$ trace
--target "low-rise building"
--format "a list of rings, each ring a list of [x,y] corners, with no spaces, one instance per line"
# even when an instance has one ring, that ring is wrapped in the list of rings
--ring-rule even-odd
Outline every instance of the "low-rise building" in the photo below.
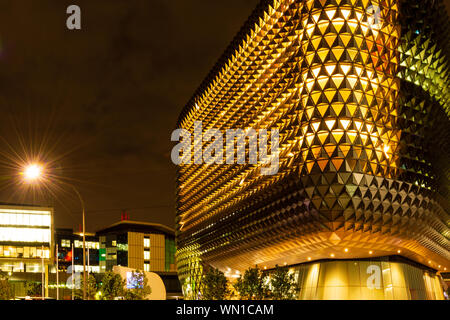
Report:
[[[100,266],[101,272],[112,270],[113,266],[120,266],[132,268],[145,271],[157,272],[176,272],[175,259],[175,249],[174,230],[161,224],[123,220],[97,232],[100,243]]]
[[[8,276],[14,292],[16,296],[25,294],[25,287],[26,281],[45,282],[45,294],[48,295],[48,291],[49,267],[51,267],[53,260],[54,235],[53,212],[53,208],[27,205],[23,205],[0,203],[0,271]]]
[[[12,286],[15,297],[28,295],[27,284],[32,283],[39,285],[44,284],[44,296],[62,299],[72,299],[72,286],[79,282],[83,269],[83,234],[72,229],[62,228],[55,229],[53,221],[54,208],[27,205],[7,204],[0,203],[0,273],[6,275]],[[181,297],[181,290],[176,271],[174,230],[161,224],[124,220],[93,233],[85,233],[87,271],[100,280],[105,272],[114,270],[114,267],[122,267],[132,270],[139,270],[157,274],[163,280],[167,299]]]
[[[58,262],[58,268],[60,272],[71,272],[72,259],[73,257],[74,272],[83,272],[83,236],[82,232],[75,232],[71,229],[56,229],[55,238],[55,242],[57,246]],[[98,236],[94,233],[86,233],[85,239],[86,245],[86,262],[87,270],[91,273],[100,273],[99,260],[99,243]]]
[[[181,288],[177,276],[175,257],[175,241],[174,230],[166,226],[159,224],[126,220],[123,220],[97,232],[100,244],[99,257],[100,272],[112,271],[115,266],[155,273],[162,278],[165,286],[167,299],[173,299],[181,297]]]

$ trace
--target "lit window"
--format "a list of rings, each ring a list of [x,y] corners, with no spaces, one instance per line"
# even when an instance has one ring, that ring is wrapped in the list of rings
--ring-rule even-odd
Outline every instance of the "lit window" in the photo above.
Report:
[[[4,209],[0,209],[0,225],[19,226],[44,226],[51,227],[51,213],[48,211],[24,210]]]
[[[150,270],[150,264],[146,263],[145,265],[144,263],[144,271],[149,272]]]
[[[70,240],[64,239],[62,239],[61,242],[61,247],[65,247],[69,248],[71,245],[71,244]]]
[[[150,251],[144,251],[144,260],[150,260]]]
[[[7,242],[44,242],[46,243],[50,242],[51,236],[51,230],[49,229],[35,228],[37,229],[31,228],[26,228],[4,227],[0,227],[0,241]]]
[[[145,248],[149,248],[150,246],[150,239],[148,238],[144,238],[144,246]]]

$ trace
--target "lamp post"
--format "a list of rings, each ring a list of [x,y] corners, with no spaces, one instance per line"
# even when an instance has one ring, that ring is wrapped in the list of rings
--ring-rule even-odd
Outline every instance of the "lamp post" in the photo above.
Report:
[[[72,184],[72,187],[75,192],[79,198],[82,206],[82,229],[83,249],[83,300],[86,300],[86,256],[85,235],[85,209],[84,202],[78,190]]]
[[[81,203],[82,211],[82,227],[83,249],[83,300],[86,300],[86,257],[85,234],[85,207],[83,199],[81,195],[74,185],[70,185],[74,191],[77,195]],[[43,175],[43,171],[44,171],[42,166],[38,164],[30,164],[24,168],[23,174],[26,181],[31,182],[37,182]],[[72,255],[74,252],[72,250]]]

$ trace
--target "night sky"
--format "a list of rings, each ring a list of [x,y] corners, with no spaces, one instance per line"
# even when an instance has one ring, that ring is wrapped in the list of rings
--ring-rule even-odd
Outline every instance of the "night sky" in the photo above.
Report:
[[[131,219],[174,225],[175,166],[170,162],[170,136],[181,110],[257,4],[259,0],[156,0],[126,1],[122,0],[50,1],[0,0],[0,175],[0,202],[54,204],[56,208],[55,223],[57,227],[78,227],[80,222],[80,206],[75,194],[64,181],[76,185],[86,202],[87,229],[93,231],[120,220],[122,209],[127,209]],[[13,161],[24,157],[37,158],[44,162],[51,162],[51,174],[56,175],[49,187],[56,197],[49,197],[50,191],[40,192],[26,189],[18,184],[17,168],[11,167]],[[82,31],[69,31],[66,27],[66,7],[71,4],[78,4],[82,11]]]
[[[85,199],[87,214],[87,229],[93,231],[119,220],[123,209],[127,210],[131,219],[162,223],[173,227],[175,212],[175,167],[170,160],[170,136],[181,110],[260,0],[88,0],[84,1],[42,0],[0,0],[0,202],[51,204],[56,205],[55,222],[57,227],[78,227],[81,220],[79,201],[67,182],[77,187]],[[47,172],[53,176],[47,190],[31,190],[20,183],[18,163],[27,158],[51,164]],[[82,12],[82,31],[69,31],[66,27],[66,7],[72,4],[80,5]],[[450,0],[445,1],[450,9]]]

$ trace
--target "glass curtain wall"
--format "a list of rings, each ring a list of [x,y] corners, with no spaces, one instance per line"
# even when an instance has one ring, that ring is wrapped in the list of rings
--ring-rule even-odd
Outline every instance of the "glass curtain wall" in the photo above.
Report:
[[[385,261],[349,261],[330,261],[307,264],[293,267],[292,271],[296,274],[300,288],[299,299],[304,300],[418,300],[440,300],[444,299],[442,287],[438,276],[431,271],[419,268],[406,263]]]

